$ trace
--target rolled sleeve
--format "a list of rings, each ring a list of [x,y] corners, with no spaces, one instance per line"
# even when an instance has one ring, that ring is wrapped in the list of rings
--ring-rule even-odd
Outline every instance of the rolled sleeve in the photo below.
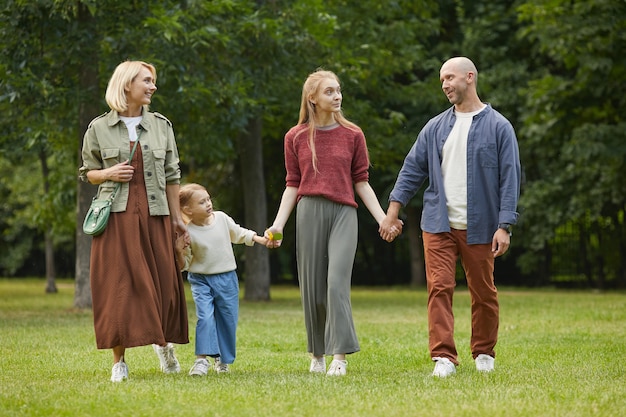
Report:
[[[90,125],[85,133],[83,140],[83,144],[81,154],[83,163],[79,170],[79,178],[81,181],[89,183],[87,173],[91,170],[102,169],[102,160],[100,154],[100,147],[95,132],[94,128]]]
[[[508,123],[503,126],[502,140],[499,154],[500,162],[500,210],[498,216],[499,223],[517,224],[519,213],[516,211],[520,193],[521,181],[521,167],[517,140],[512,126]]]

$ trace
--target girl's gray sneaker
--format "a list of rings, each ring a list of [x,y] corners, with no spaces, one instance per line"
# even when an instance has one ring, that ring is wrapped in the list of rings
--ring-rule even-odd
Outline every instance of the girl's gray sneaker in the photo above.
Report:
[[[215,361],[214,368],[217,373],[228,373],[230,372],[229,365],[221,362],[220,358],[216,356]]]
[[[191,376],[203,376],[207,375],[209,367],[209,363],[207,359],[203,358],[199,358],[197,359],[196,359],[192,367],[189,372],[190,377]]]

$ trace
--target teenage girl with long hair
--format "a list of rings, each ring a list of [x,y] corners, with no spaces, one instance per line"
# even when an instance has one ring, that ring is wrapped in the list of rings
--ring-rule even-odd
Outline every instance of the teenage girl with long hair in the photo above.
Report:
[[[309,75],[302,88],[302,98],[298,123],[286,133],[284,142],[286,185],[275,220],[265,235],[270,238],[270,234],[281,233],[291,213],[296,205],[296,243],[298,276],[301,292],[308,343],[308,351],[311,355],[310,372],[338,376],[346,375],[347,366],[346,355],[360,350],[352,316],[350,297],[351,276],[357,245],[358,227],[356,193],[378,223],[384,219],[385,214],[368,180],[370,163],[364,135],[359,127],[345,118],[342,112],[342,93],[338,77],[332,71],[318,70]],[[267,246],[273,248],[281,246],[282,240],[269,240]],[[333,359],[327,371],[325,355],[332,355]],[[395,231],[400,232],[403,223],[398,220]]]

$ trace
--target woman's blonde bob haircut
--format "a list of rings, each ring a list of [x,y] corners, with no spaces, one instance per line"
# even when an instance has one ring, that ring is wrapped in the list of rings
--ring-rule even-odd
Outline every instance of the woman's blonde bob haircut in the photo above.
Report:
[[[338,76],[333,71],[319,69],[309,75],[303,85],[298,124],[308,124],[308,141],[312,154],[312,162],[315,172],[318,172],[317,167],[317,156],[315,148],[315,131],[318,124],[318,116],[315,105],[311,101],[319,92],[321,81],[328,79],[332,79],[340,83]],[[346,119],[341,110],[334,114],[336,122],[345,127],[354,130],[359,130],[358,126]]]
[[[155,66],[142,61],[126,61],[119,64],[115,70],[109,81],[105,95],[106,102],[112,110],[122,113],[128,109],[128,105],[126,93],[135,78],[143,68],[147,68],[151,72],[155,85],[157,77]],[[144,110],[148,112],[148,105],[144,105]]]

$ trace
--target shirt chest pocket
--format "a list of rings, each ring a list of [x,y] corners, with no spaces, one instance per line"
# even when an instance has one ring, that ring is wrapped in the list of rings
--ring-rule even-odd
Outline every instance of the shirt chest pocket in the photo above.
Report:
[[[120,152],[120,148],[104,148],[101,152],[103,163],[104,168],[109,167],[119,163]]]
[[[487,143],[485,144],[481,144],[478,151],[478,161],[481,167],[486,168],[498,168],[498,162],[497,147],[495,143]]]
[[[164,190],[166,186],[166,172],[165,168],[166,156],[166,151],[163,149],[156,149],[152,151],[154,163],[154,173],[160,189]],[[146,174],[150,175],[149,173]]]

